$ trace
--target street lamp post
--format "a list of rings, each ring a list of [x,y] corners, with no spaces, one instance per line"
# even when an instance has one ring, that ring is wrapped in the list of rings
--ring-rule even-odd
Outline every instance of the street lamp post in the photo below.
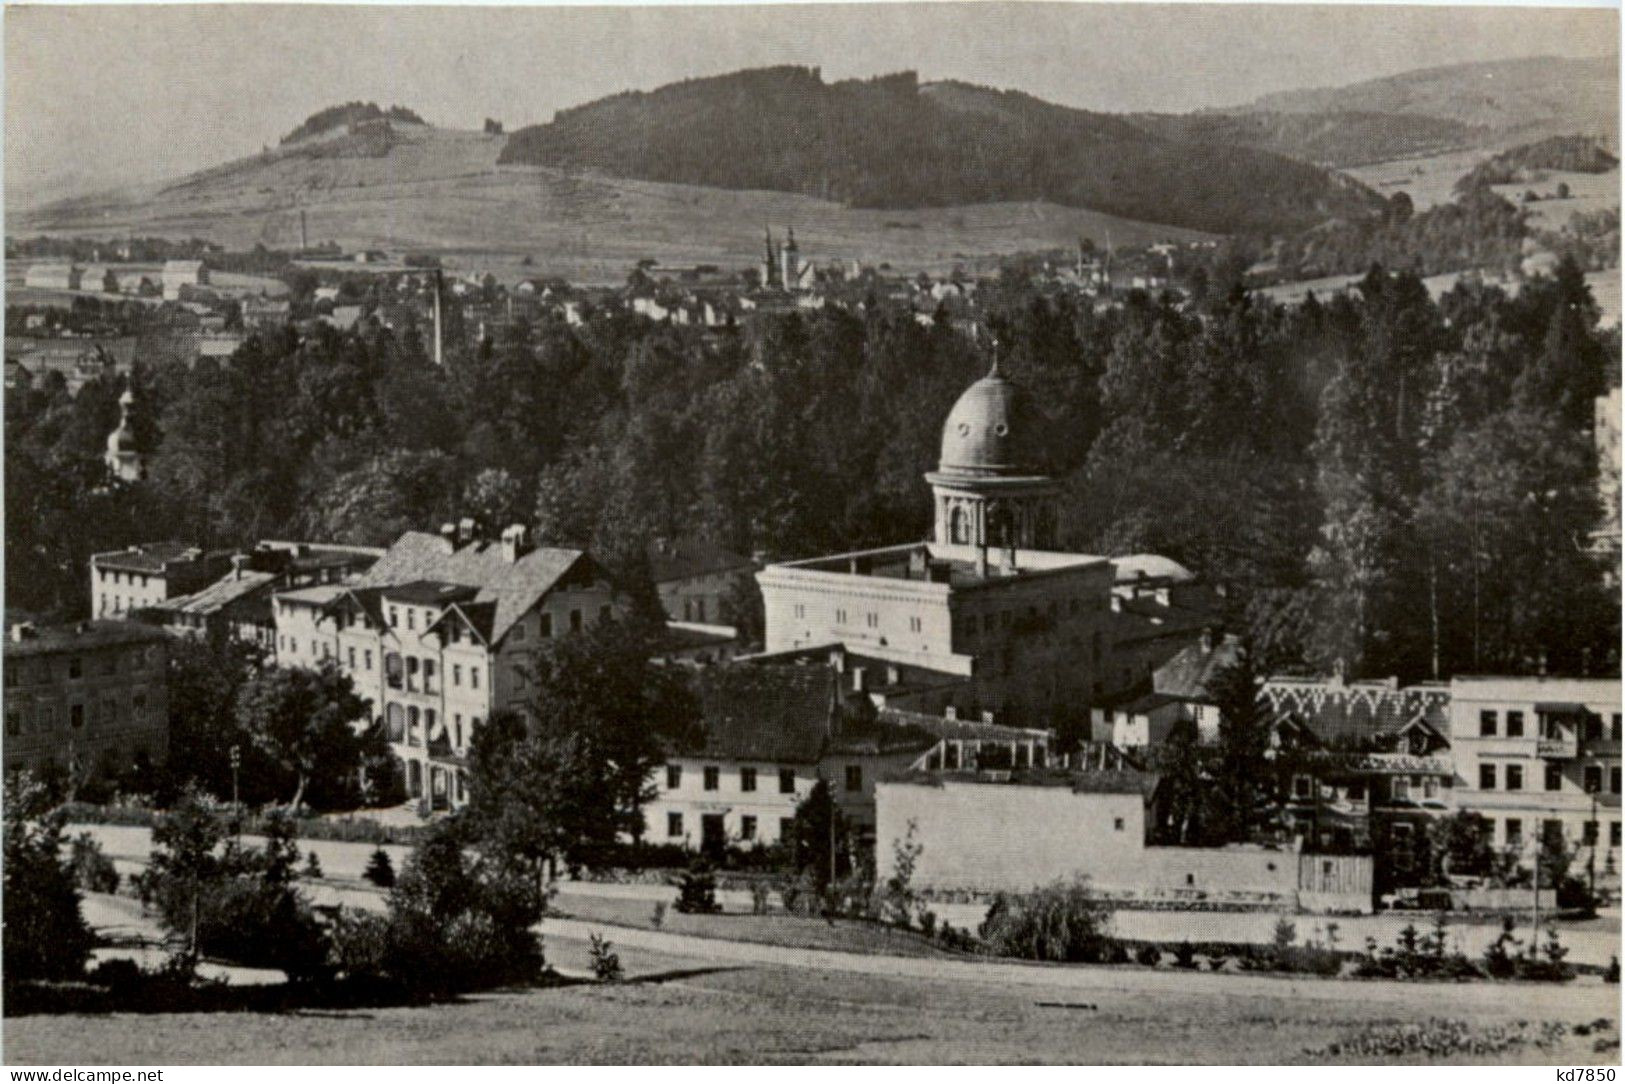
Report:
[[[232,774],[232,798],[234,826],[239,840],[241,835],[242,820],[239,796],[239,774],[241,759],[241,753],[239,744],[233,744],[230,748],[229,757]]]

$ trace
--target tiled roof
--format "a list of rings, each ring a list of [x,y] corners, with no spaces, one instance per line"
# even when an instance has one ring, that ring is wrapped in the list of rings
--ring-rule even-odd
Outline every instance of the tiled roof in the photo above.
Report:
[[[1213,677],[1221,670],[1237,661],[1240,645],[1239,638],[1229,634],[1219,643],[1207,649],[1200,643],[1188,646],[1155,670],[1153,678],[1154,691],[1198,700],[1209,699],[1208,686]]]
[[[233,573],[192,594],[165,600],[155,604],[152,608],[161,611],[205,615],[215,614],[232,603],[254,595],[275,581],[277,577],[273,573],[244,570],[240,574]]]
[[[820,758],[831,736],[835,699],[833,676],[826,669],[730,666],[700,672],[696,683],[702,710],[703,741],[693,754],[728,759],[788,763],[814,763]]]
[[[1039,768],[989,771],[927,772],[912,773],[897,780],[937,786],[944,782],[1067,788],[1079,793],[1151,795],[1160,779],[1157,774],[1131,770],[1081,771]]]
[[[586,556],[581,550],[542,547],[530,550],[510,564],[504,557],[501,543],[482,539],[457,548],[440,535],[408,531],[360,578],[359,586],[379,587],[432,580],[478,588],[475,601],[496,603],[491,629],[493,638],[498,640]]]
[[[161,572],[166,563],[201,557],[204,552],[194,544],[182,541],[166,541],[138,545],[123,551],[104,552],[93,555],[93,561],[97,567],[123,569],[147,572]]]
[[[1045,740],[1048,736],[1046,731],[1008,726],[968,719],[953,719],[924,713],[886,708],[880,710],[879,717],[882,722],[898,726],[907,726],[929,733],[938,740],[1022,741]]]
[[[84,622],[38,628],[30,635],[20,641],[14,641],[8,636],[4,646],[4,654],[7,658],[145,642],[166,643],[170,637],[161,629],[135,622],[112,620],[95,620]]]
[[[754,567],[751,560],[714,543],[700,539],[686,538],[674,540],[651,541],[645,549],[653,581],[658,584],[701,576]]]

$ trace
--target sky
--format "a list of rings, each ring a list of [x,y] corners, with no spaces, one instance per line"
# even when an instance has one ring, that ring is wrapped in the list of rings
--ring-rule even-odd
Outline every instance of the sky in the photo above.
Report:
[[[826,80],[913,69],[924,79],[952,78],[1024,91],[1067,105],[1106,111],[1178,111],[1246,102],[1269,91],[1340,84],[1441,64],[1544,54],[1590,56],[1616,52],[1619,32],[1616,9],[960,2],[944,4],[894,3],[706,7],[451,7],[270,5],[8,6],[4,10],[5,179],[24,202],[140,180],[170,177],[258,151],[322,107],[354,99],[406,105],[441,127],[477,128],[490,115],[513,129],[606,94],[750,67],[790,63],[821,67]]]

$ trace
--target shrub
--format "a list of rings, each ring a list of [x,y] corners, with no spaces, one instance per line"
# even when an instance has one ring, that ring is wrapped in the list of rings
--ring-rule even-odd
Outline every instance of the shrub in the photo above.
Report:
[[[1620,980],[1620,961],[1618,956],[1612,956],[1609,964],[1603,973],[1603,979],[1605,983],[1614,984],[1618,984]]]
[[[921,905],[918,912],[916,919],[919,930],[927,937],[932,937],[936,931],[937,919],[936,913]]]
[[[380,846],[373,852],[363,873],[365,879],[379,888],[392,888],[396,882],[396,875],[390,855]]]
[[[1197,953],[1195,947],[1188,940],[1172,946],[1172,950],[1176,967],[1193,970],[1197,967],[1196,957]]]
[[[995,954],[1028,959],[1067,962],[1100,962],[1108,943],[1109,913],[1089,896],[1083,881],[1056,883],[1021,896],[1000,894],[993,902],[979,932],[982,940]]]
[[[1486,949],[1484,955],[1484,966],[1487,973],[1494,978],[1510,978],[1515,974],[1517,957],[1520,941],[1514,934],[1514,920],[1508,915],[1502,922],[1502,932]]]
[[[1209,970],[1213,972],[1221,971],[1229,961],[1230,957],[1228,953],[1220,951],[1209,954],[1207,958]]]
[[[1162,952],[1156,945],[1148,943],[1140,945],[1135,951],[1134,956],[1136,962],[1144,966],[1155,967],[1161,962]]]
[[[61,857],[63,814],[50,810],[45,790],[24,772],[8,778],[4,789],[3,936],[3,971],[7,981],[68,979],[81,975],[93,943],[93,934],[81,915],[74,868]]]
[[[304,868],[303,875],[306,879],[315,880],[323,878],[323,871],[317,853],[312,850],[307,853],[307,860]]]
[[[668,904],[664,901],[658,901],[654,904],[650,919],[650,923],[653,928],[658,930],[662,927],[667,912]]]
[[[600,982],[617,982],[623,977],[622,965],[617,954],[611,950],[611,943],[597,934],[591,934],[590,939],[590,956],[593,973]]]
[[[76,883],[82,891],[111,894],[116,892],[121,879],[111,859],[107,857],[101,847],[89,833],[82,833],[72,840],[69,862],[73,869]]]
[[[1283,915],[1278,918],[1273,928],[1272,942],[1276,949],[1285,949],[1291,947],[1296,939],[1296,925]]]
[[[710,863],[703,858],[697,858],[688,870],[679,875],[679,896],[675,905],[677,911],[686,914],[702,914],[717,913],[721,909],[715,898],[716,884]]]

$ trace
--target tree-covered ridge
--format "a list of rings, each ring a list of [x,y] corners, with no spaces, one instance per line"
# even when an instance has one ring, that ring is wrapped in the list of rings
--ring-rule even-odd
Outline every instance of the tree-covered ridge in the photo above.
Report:
[[[1044,441],[1064,486],[1062,543],[1077,553],[1163,553],[1230,587],[1234,622],[1253,631],[1269,668],[1347,663],[1352,674],[1423,676],[1464,671],[1600,670],[1618,649],[1618,599],[1587,550],[1599,517],[1590,412],[1619,353],[1618,331],[1598,331],[1596,307],[1576,267],[1566,264],[1554,278],[1532,278],[1516,296],[1465,283],[1434,303],[1415,275],[1373,272],[1353,292],[1285,309],[1216,282],[1186,309],[1138,294],[1113,311],[1042,293],[1014,270],[983,290],[989,323],[1005,344],[1005,366],[1041,406]],[[934,466],[947,410],[988,364],[985,348],[944,322],[923,328],[908,311],[877,307],[865,316],[835,310],[762,319],[734,338],[603,312],[581,326],[519,327],[484,345],[453,347],[444,370],[431,365],[415,333],[256,335],[231,359],[139,365],[137,435],[150,458],[147,483],[108,488],[101,460],[122,383],[96,379],[71,398],[59,379],[6,395],[6,585],[9,606],[84,612],[88,555],[164,535],[222,547],[274,536],[376,544],[471,513],[488,526],[527,521],[543,540],[586,545],[624,576],[636,579],[647,540],[694,533],[740,551],[787,559],[917,539],[929,532],[930,495],[921,475]]]
[[[330,130],[366,121],[381,120],[395,121],[416,124],[426,124],[422,117],[409,108],[398,105],[390,105],[387,109],[379,107],[375,102],[352,101],[319,110],[280,139],[282,144],[321,134]]]
[[[1259,112],[1243,113],[1136,114],[1129,119],[1163,138],[1223,145],[1249,146],[1307,162],[1342,168],[1432,154],[1468,146],[1488,135],[1487,130],[1451,120],[1412,115],[1346,111],[1323,113]]]
[[[1153,222],[1218,232],[1296,230],[1336,216],[1363,217],[1380,212],[1382,199],[1357,183],[1262,150],[1166,140],[1121,118],[1053,105],[1028,95],[957,84],[920,85],[912,71],[867,80],[826,83],[816,68],[776,67],[680,82],[649,92],[628,92],[558,113],[551,123],[514,131],[502,153],[503,162],[601,170],[615,176],[734,189],[760,189],[793,192],[864,207],[903,208],[1042,199]]]
[[[1493,185],[1522,183],[1536,179],[1536,174],[1546,171],[1589,173],[1604,173],[1619,166],[1619,159],[1609,153],[1594,138],[1579,135],[1553,137],[1511,148],[1477,165],[1457,182],[1457,191],[1464,192]]]

